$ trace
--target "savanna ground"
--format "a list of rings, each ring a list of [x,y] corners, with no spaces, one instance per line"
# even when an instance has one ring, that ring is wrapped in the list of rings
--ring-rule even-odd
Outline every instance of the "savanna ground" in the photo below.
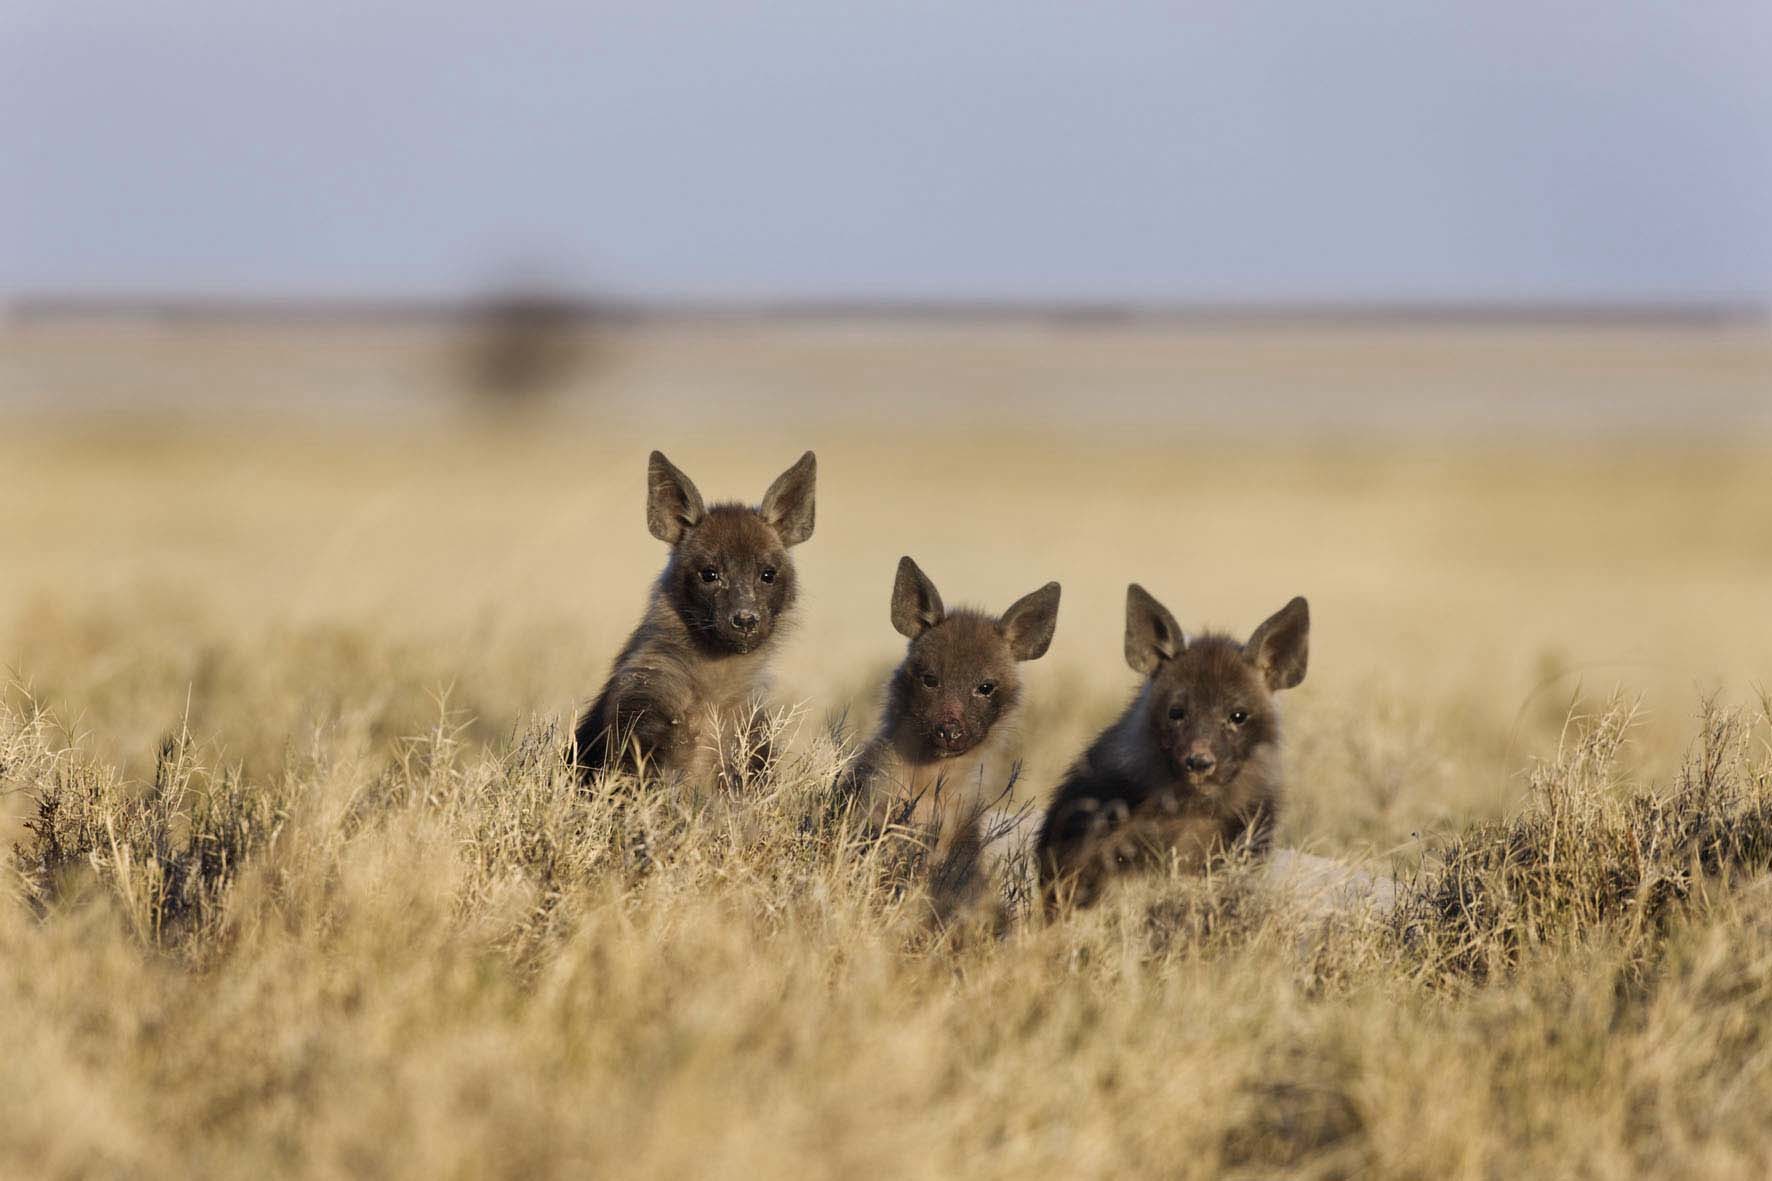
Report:
[[[1172,331],[1124,326],[627,330],[601,342],[594,391],[506,426],[441,403],[443,352],[428,331],[234,326],[165,329],[14,327],[0,352],[0,655],[14,672],[1,719],[0,1175],[551,1175],[1764,1176],[1772,1162],[1772,927],[1758,874],[1772,858],[1772,758],[1759,686],[1772,670],[1772,343],[1751,331]],[[1021,797],[1032,802],[1133,688],[1120,654],[1124,583],[1141,580],[1187,624],[1247,629],[1298,592],[1313,603],[1311,673],[1287,703],[1293,794],[1284,841],[1401,874],[1398,910],[1314,918],[1240,872],[1126,888],[1093,912],[1044,923],[1011,873],[992,922],[936,931],[894,851],[863,845],[828,805],[836,732],[866,732],[880,679],[902,649],[885,611],[898,554],[912,553],[950,599],[1000,607],[1051,577],[1065,584],[1055,647],[1030,670]],[[789,748],[775,779],[737,801],[575,792],[557,759],[574,706],[595,688],[664,555],[642,520],[644,455],[661,446],[712,496],[752,498],[806,446],[820,453],[818,533],[797,555],[807,594],[776,668]]]

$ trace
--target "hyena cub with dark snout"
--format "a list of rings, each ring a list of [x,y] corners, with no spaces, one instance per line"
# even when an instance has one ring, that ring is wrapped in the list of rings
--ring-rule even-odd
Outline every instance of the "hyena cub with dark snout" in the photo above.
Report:
[[[1044,655],[1055,633],[1061,586],[1053,581],[1015,602],[1000,616],[968,608],[947,609],[933,584],[909,556],[900,559],[889,610],[894,628],[909,640],[906,656],[889,679],[886,708],[879,730],[839,782],[878,824],[902,819],[935,836],[933,859],[939,875],[954,880],[968,878],[979,853],[981,823],[986,810],[1009,789],[1013,773],[1010,724],[1020,702],[1022,687],[1017,665]]]
[[[1110,877],[1136,868],[1162,866],[1173,858],[1184,868],[1203,869],[1212,856],[1242,850],[1259,857],[1269,846],[1282,791],[1279,720],[1274,695],[1303,681],[1308,660],[1309,610],[1305,598],[1295,598],[1241,643],[1226,635],[1204,634],[1187,641],[1171,613],[1136,583],[1128,587],[1125,650],[1130,667],[1148,678],[1130,707],[1080,757],[1056,790],[1036,845],[1041,879],[1049,908],[1067,899],[1083,906],[1095,900]]]
[[[652,535],[671,546],[670,560],[652,590],[644,617],[619,654],[607,683],[576,726],[576,763],[584,779],[604,767],[660,775],[700,788],[759,769],[768,754],[759,716],[768,655],[790,616],[798,592],[790,549],[812,536],[815,517],[816,459],[810,451],[771,484],[758,508],[732,503],[706,506],[693,482],[656,450],[649,461],[647,520]]]

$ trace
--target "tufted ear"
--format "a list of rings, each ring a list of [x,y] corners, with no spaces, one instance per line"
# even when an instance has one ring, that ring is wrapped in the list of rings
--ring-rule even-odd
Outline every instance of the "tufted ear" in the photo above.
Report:
[[[1140,585],[1133,583],[1127,587],[1126,611],[1125,656],[1130,667],[1142,675],[1152,676],[1163,662],[1179,655],[1185,647],[1184,635],[1172,614]]]
[[[999,619],[998,626],[1017,662],[1033,660],[1045,654],[1049,647],[1055,632],[1061,589],[1057,582],[1050,582],[1017,601]]]
[[[691,480],[659,451],[651,452],[648,470],[647,524],[653,536],[674,547],[688,530],[700,522],[706,514],[701,495]]]
[[[766,492],[760,507],[760,514],[779,534],[785,547],[791,547],[811,538],[815,521],[816,460],[813,451],[807,451],[796,463],[774,481]]]
[[[1303,597],[1295,597],[1288,604],[1258,627],[1244,646],[1245,656],[1263,676],[1270,691],[1292,688],[1303,681],[1307,669],[1310,621],[1308,603]]]
[[[914,639],[930,628],[942,622],[945,617],[945,609],[937,589],[909,556],[903,556],[898,566],[891,602],[891,619],[896,631],[910,639]]]

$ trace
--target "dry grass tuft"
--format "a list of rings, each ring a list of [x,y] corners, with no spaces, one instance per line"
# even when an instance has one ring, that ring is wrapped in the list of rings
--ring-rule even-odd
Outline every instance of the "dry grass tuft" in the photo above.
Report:
[[[1772,862],[1772,823],[1765,761],[1755,757],[1768,714],[1722,709],[1707,701],[1700,715],[1697,744],[1672,787],[1662,791],[1629,790],[1624,784],[1623,750],[1636,713],[1636,706],[1618,698],[1593,718],[1574,719],[1558,756],[1531,772],[1527,809],[1507,822],[1483,824],[1457,837],[1419,884],[1419,897],[1398,915],[1408,937],[1425,945],[1431,970],[1467,973],[1479,979],[1515,967],[1530,946],[1558,947],[1607,929],[1626,932],[1634,956],[1649,968],[1671,921],[1695,895],[1763,872]]]
[[[1763,718],[1711,708],[1686,773],[1660,793],[1630,786],[1619,764],[1633,711],[1620,701],[1576,724],[1515,818],[1465,830],[1405,885],[1396,914],[1301,909],[1252,870],[1128,885],[1095,910],[1048,925],[1028,903],[1025,863],[1010,861],[988,915],[940,927],[899,840],[871,841],[831,795],[837,746],[809,741],[748,794],[700,799],[612,780],[581,791],[561,758],[563,729],[541,720],[489,746],[463,741],[461,719],[441,706],[432,726],[380,756],[325,738],[271,777],[250,779],[182,732],[164,744],[152,779],[132,784],[31,708],[0,712],[0,760],[31,812],[11,860],[0,1040],[8,1051],[13,1118],[0,1142],[0,1171],[17,1174],[202,1171],[541,1174],[597,1168],[635,1175],[868,1171],[1348,1175],[1692,1169],[1747,1175],[1772,1146],[1746,1112],[1772,1098],[1772,1053],[1758,1032],[1772,1012],[1772,927],[1758,917],[1772,793]]]

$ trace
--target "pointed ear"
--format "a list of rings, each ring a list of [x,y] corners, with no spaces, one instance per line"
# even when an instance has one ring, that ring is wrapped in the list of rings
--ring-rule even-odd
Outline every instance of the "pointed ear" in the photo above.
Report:
[[[1162,663],[1179,655],[1185,647],[1185,640],[1181,629],[1170,612],[1138,584],[1134,583],[1127,587],[1125,646],[1126,659],[1131,668],[1142,675],[1149,676],[1155,673]]]
[[[909,556],[903,556],[898,566],[891,603],[891,619],[896,631],[910,639],[914,639],[930,628],[942,622],[945,617],[945,609],[940,596],[934,585]]]
[[[760,514],[778,532],[785,546],[792,547],[810,538],[814,530],[815,512],[816,459],[812,451],[807,451],[798,461],[771,484],[760,506]]]
[[[1245,656],[1263,676],[1270,691],[1288,689],[1302,683],[1307,669],[1310,624],[1308,602],[1302,597],[1295,597],[1282,609],[1259,626],[1244,647]]]
[[[1055,632],[1061,589],[1057,582],[1050,582],[1039,589],[1021,598],[1003,613],[998,622],[998,629],[1004,636],[1016,661],[1035,660],[1047,652]]]
[[[679,542],[686,531],[700,522],[706,513],[701,495],[691,480],[659,451],[651,452],[648,471],[647,523],[652,536],[673,546]]]

